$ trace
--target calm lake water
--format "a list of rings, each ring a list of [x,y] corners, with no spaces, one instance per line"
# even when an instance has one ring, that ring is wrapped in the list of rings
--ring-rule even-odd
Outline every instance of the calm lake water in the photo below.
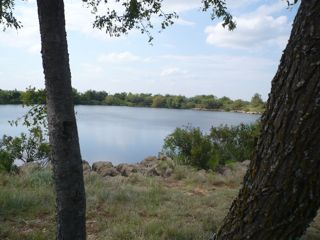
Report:
[[[114,164],[123,163],[134,163],[142,160],[146,157],[152,155],[157,155],[161,150],[163,143],[163,139],[168,135],[173,132],[175,128],[190,125],[195,127],[199,127],[204,131],[209,131],[211,126],[218,126],[222,124],[233,125],[237,125],[241,123],[252,123],[258,119],[259,115],[254,115],[238,113],[214,112],[205,111],[187,110],[162,109],[127,107],[98,106],[77,106],[76,109],[81,149],[82,153],[82,158],[90,162],[104,160],[113,162]],[[11,135],[17,135],[24,129],[20,127],[12,127],[8,124],[8,120],[13,120],[23,115],[27,110],[21,106],[9,105],[2,105],[0,108],[0,137],[4,134]]]

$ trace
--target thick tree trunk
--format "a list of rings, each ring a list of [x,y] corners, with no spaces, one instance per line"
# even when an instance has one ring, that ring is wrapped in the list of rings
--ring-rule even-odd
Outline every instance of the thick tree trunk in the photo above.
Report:
[[[64,5],[63,0],[37,0],[42,47],[42,55],[47,97],[47,109],[48,115],[49,137],[50,141],[56,193],[57,223],[57,239],[70,240],[80,240],[86,238],[85,225],[85,196],[81,157],[75,116],[72,96],[71,77],[65,27]]]
[[[216,239],[236,240],[240,239],[279,240],[299,239],[315,216],[320,203],[320,179],[319,175],[320,163],[320,0],[302,0],[293,27],[290,39],[282,57],[277,74],[273,80],[266,111],[262,118],[262,130],[261,137],[258,142],[257,149],[244,180],[244,184],[237,198],[234,202],[217,235]]]

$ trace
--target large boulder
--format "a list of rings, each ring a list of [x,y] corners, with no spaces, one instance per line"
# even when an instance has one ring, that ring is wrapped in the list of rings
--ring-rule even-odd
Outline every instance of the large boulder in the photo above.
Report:
[[[104,177],[107,176],[115,176],[119,175],[119,173],[115,167],[112,166],[114,165],[110,162],[106,162],[100,161],[101,162],[97,162],[93,163],[92,167],[92,171],[94,171],[98,173],[100,175]]]
[[[173,172],[174,166],[173,162],[168,160],[164,161],[165,160],[159,162],[159,163],[152,167],[147,170],[147,175],[150,176],[160,176],[166,178],[171,176]]]
[[[100,172],[98,171],[104,168],[109,168],[113,167],[113,164],[111,162],[103,161],[97,161],[99,162],[94,162],[92,165],[92,170],[98,172]]]
[[[108,176],[112,177],[116,176],[120,174],[115,167],[110,167],[112,168],[107,168],[103,169],[100,173],[100,175],[104,177]]]
[[[141,164],[142,166],[147,168],[151,168],[157,165],[159,161],[157,157],[155,156],[150,156],[144,159],[144,160],[140,162],[140,166]]]
[[[147,172],[146,172],[148,176],[161,176],[161,170],[155,166],[147,170]]]
[[[119,173],[123,176],[124,176],[128,177],[131,173],[136,172],[137,172],[137,167],[133,165],[127,164],[119,164],[116,168]]]

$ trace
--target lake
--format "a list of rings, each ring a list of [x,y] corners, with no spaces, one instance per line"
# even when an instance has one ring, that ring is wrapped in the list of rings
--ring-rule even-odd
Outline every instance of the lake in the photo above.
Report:
[[[102,106],[76,106],[76,113],[82,156],[82,158],[91,163],[97,161],[110,161],[115,164],[122,163],[134,163],[142,160],[146,157],[152,155],[157,155],[161,150],[164,138],[168,135],[173,132],[175,128],[190,125],[207,132],[211,126],[219,126],[223,124],[232,125],[237,125],[241,123],[254,123],[259,117],[259,115],[255,115],[239,113],[218,112],[189,110],[163,109],[130,107]],[[12,127],[8,124],[8,120],[14,120],[23,115],[27,110],[21,106],[11,105],[0,105],[0,137],[4,134],[11,135],[17,135],[24,129],[21,127]]]

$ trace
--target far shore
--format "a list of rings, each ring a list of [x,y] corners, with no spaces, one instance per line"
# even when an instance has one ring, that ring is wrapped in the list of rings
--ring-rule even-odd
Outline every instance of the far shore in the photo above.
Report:
[[[237,110],[233,110],[217,109],[199,108],[175,108],[157,107],[138,106],[116,105],[113,105],[97,104],[76,104],[73,106],[97,106],[116,107],[123,107],[142,108],[163,109],[185,110],[187,110],[204,111],[217,112],[224,112],[239,113],[256,115],[260,115],[263,113],[261,112],[251,111]],[[17,103],[19,104],[12,103],[14,104],[10,104],[8,103],[4,104],[0,103],[0,106],[11,105],[16,105],[23,106],[23,104]]]

